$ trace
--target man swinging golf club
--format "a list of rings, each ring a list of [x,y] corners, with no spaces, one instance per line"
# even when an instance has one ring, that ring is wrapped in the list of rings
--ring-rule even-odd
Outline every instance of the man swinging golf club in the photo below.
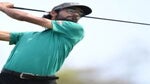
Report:
[[[10,55],[2,70],[0,74],[0,84],[56,84],[56,80],[59,77],[55,76],[56,72],[60,69],[66,58],[75,45],[81,40],[82,40],[84,36],[84,32],[83,27],[79,24],[77,23],[80,18],[91,13],[93,11],[88,6],[77,4],[79,3],[64,3],[59,5],[55,7],[50,11],[48,15],[44,15],[43,17],[38,17],[22,11],[16,10],[18,9],[13,9],[14,5],[12,3],[6,2],[0,2],[0,11],[17,20],[24,21],[31,23],[36,24],[45,28],[47,29],[40,32],[10,32],[0,31],[0,40],[4,41],[8,41],[10,45],[14,44],[15,46]]]

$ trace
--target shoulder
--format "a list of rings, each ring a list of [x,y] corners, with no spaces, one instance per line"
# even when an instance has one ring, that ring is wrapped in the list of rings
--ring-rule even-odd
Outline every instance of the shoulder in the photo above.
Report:
[[[52,24],[55,25],[63,26],[70,27],[75,27],[78,28],[76,27],[82,28],[82,26],[78,23],[73,22],[69,21],[56,20],[52,20]]]
[[[52,22],[53,28],[54,31],[61,32],[67,32],[65,33],[71,32],[69,33],[74,32],[74,33],[77,32],[75,33],[79,32],[83,32],[84,30],[82,26],[78,23],[73,22],[69,21],[53,20]]]

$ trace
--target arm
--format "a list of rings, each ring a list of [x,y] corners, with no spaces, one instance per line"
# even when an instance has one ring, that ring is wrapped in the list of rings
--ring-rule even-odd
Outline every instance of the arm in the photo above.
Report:
[[[7,41],[11,40],[10,39],[10,33],[8,32],[0,31],[0,40]]]
[[[52,27],[51,21],[48,19],[40,17],[37,17],[25,12],[17,10],[12,8],[13,6],[13,4],[6,2],[0,2],[0,11],[4,12],[6,14],[12,18],[16,19],[17,20],[24,21],[39,25],[44,27],[49,28],[51,29]]]

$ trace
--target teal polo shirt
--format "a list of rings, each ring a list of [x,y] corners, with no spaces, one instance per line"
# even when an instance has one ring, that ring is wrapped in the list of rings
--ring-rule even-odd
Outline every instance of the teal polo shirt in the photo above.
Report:
[[[10,44],[15,44],[15,46],[10,55],[5,65],[4,64],[4,68],[15,71],[20,72],[24,72],[36,74],[44,76],[47,75],[54,75],[60,68],[64,62],[65,58],[69,55],[69,53],[78,42],[83,38],[84,34],[84,32],[82,26],[77,23],[72,22],[68,21],[58,21],[54,20],[52,21],[53,29],[47,29],[41,32],[29,32],[11,33],[10,36]]]

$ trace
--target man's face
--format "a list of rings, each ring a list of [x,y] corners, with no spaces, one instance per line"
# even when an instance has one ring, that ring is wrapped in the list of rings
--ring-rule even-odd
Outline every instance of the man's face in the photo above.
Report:
[[[79,8],[75,7],[69,7],[71,8],[66,8],[59,11],[56,17],[57,20],[66,20],[76,22],[83,16],[84,16],[84,15],[83,11]]]

